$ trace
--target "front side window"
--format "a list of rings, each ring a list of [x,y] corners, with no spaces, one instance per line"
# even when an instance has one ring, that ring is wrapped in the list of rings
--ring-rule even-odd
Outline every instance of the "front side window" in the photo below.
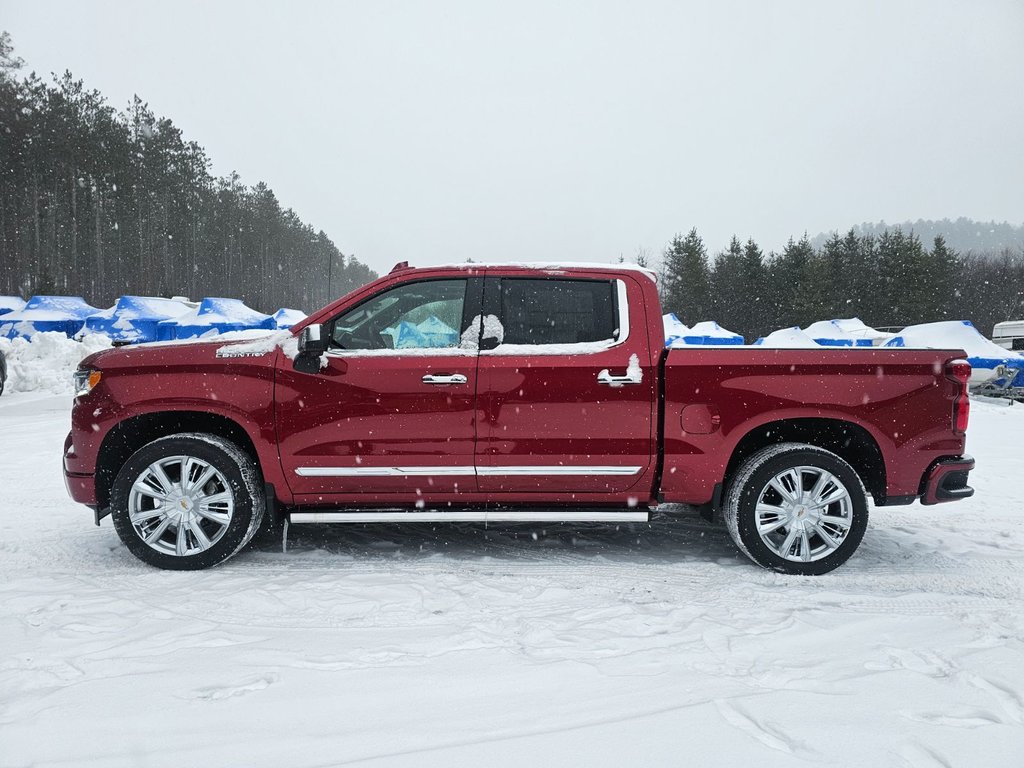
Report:
[[[336,318],[333,322],[331,337],[331,348],[347,350],[452,348],[459,346],[467,281],[463,279],[426,281],[404,284],[382,292]]]
[[[569,344],[615,340],[619,335],[616,300],[616,282],[606,280],[524,279],[503,279],[501,290],[502,325],[504,333],[503,344],[514,345],[536,345]]]

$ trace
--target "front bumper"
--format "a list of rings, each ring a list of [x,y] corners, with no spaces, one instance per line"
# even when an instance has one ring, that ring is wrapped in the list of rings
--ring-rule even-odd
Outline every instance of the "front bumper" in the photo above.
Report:
[[[95,481],[95,475],[91,473],[75,472],[72,467],[76,468],[84,462],[79,461],[74,448],[72,434],[68,434],[64,443],[63,464],[63,470],[65,485],[69,495],[75,501],[94,508],[97,504]]]
[[[64,474],[65,485],[69,494],[74,501],[93,507],[97,504],[95,488],[95,475],[84,475],[76,474],[65,471]]]
[[[974,494],[974,489],[967,484],[969,473],[974,469],[975,461],[971,456],[944,457],[933,464],[926,473],[922,481],[923,490],[920,503],[927,505],[956,501],[968,498]]]

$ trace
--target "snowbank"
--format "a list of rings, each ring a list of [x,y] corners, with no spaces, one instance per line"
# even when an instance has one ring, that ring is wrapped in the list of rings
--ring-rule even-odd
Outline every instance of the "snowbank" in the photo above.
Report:
[[[64,333],[52,331],[33,334],[30,338],[19,337],[11,339],[0,337],[0,351],[6,356],[9,377],[4,391],[10,392],[46,391],[58,394],[73,392],[72,375],[81,360],[93,353],[112,346],[108,336],[96,334],[88,334],[80,342],[69,338]]]

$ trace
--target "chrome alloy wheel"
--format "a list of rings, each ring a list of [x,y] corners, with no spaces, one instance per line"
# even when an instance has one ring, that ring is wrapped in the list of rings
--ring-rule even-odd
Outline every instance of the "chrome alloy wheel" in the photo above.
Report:
[[[769,550],[783,559],[796,562],[813,562],[824,558],[836,551],[847,537],[853,522],[853,503],[849,492],[840,479],[827,470],[813,466],[797,466],[782,471],[769,480],[758,496],[755,510],[757,530],[762,541]]]
[[[208,549],[225,534],[234,513],[234,496],[226,477],[210,464],[193,456],[180,455],[163,458],[151,464],[137,477],[130,490],[128,504],[130,522],[139,538],[155,551],[179,557],[196,554]]]

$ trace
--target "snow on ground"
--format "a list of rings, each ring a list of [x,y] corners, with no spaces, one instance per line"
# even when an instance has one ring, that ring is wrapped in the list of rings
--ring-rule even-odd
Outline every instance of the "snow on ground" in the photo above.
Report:
[[[416,766],[680,765],[988,767],[1024,765],[1024,513],[1022,501],[1024,407],[975,402],[968,442],[978,461],[975,498],[957,505],[877,509],[859,554],[842,569],[821,578],[786,577],[760,570],[737,554],[724,530],[690,515],[623,527],[433,525],[294,528],[287,555],[273,539],[209,572],[171,573],[145,567],[122,548],[109,522],[93,528],[89,511],[65,497],[59,461],[70,405],[68,396],[17,393],[0,397],[0,650],[0,766]]]

